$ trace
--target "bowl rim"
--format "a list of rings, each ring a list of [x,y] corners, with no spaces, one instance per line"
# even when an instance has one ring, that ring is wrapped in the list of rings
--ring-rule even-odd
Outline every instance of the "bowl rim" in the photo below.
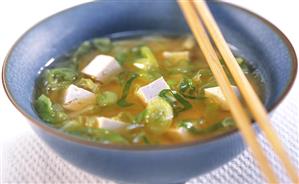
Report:
[[[230,136],[239,132],[238,128],[236,128],[220,134],[200,140],[191,141],[186,143],[173,144],[169,145],[123,145],[105,144],[82,139],[82,138],[68,134],[49,126],[45,123],[41,121],[38,121],[32,117],[21,108],[17,103],[13,97],[8,87],[6,76],[6,66],[8,65],[9,59],[14,49],[19,42],[33,29],[38,26],[43,22],[51,18],[63,13],[87,4],[96,3],[94,2],[88,2],[86,3],[80,4],[63,10],[58,12],[43,19],[38,22],[31,27],[18,38],[10,49],[4,60],[2,67],[2,83],[5,92],[10,101],[16,109],[28,119],[31,124],[37,127],[43,129],[47,133],[61,139],[82,145],[89,146],[94,148],[115,150],[124,151],[153,151],[178,149],[182,149],[197,146],[224,138]],[[221,1],[215,1],[216,3],[220,3],[226,5],[239,9],[260,20],[266,25],[281,38],[283,43],[287,46],[291,59],[292,68],[290,81],[289,79],[287,86],[281,95],[268,111],[270,113],[282,102],[290,91],[294,84],[297,75],[298,63],[296,54],[294,48],[289,40],[284,33],[273,24],[261,16],[247,9],[235,4],[227,2]],[[254,121],[252,125],[257,125]]]

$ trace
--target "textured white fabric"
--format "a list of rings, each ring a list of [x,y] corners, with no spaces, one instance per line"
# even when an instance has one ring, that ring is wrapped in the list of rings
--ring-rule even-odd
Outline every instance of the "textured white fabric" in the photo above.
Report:
[[[3,182],[6,183],[114,183],[89,174],[71,165],[60,158],[35,135],[29,130],[22,134],[4,143],[3,148]],[[246,150],[234,159],[226,164],[207,174],[194,178],[187,182],[188,184],[203,183],[224,183],[222,184],[246,183],[250,184],[257,183],[263,183],[263,179],[260,172],[256,166],[252,157],[248,150]],[[287,148],[295,164],[299,169],[299,143],[298,132],[299,128],[298,113],[298,101],[294,94],[298,94],[298,90],[294,89],[284,102],[280,105],[271,118],[274,125]],[[286,176],[277,159],[271,150],[263,136],[260,136],[260,141],[267,155],[282,183],[290,183]]]

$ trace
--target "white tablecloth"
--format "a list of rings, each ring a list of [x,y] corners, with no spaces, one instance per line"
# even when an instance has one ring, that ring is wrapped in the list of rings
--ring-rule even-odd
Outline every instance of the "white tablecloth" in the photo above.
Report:
[[[61,159],[34,134],[29,127],[27,120],[20,115],[6,98],[1,85],[0,96],[0,122],[1,163],[1,183],[113,183],[113,182],[91,175],[73,166]],[[20,35],[33,24],[39,20],[62,9],[83,2],[78,0],[68,1],[62,1],[56,0],[47,2],[30,0],[28,1],[19,1],[13,0],[5,3],[0,3],[0,22],[2,25],[0,31],[0,60],[2,61],[9,48]],[[299,114],[298,101],[299,84],[297,82],[289,95],[277,109],[271,118],[273,124],[284,143],[295,164],[299,169]],[[263,179],[249,151],[245,150],[233,160],[222,166],[204,175],[192,179],[186,183],[246,183],[250,184],[257,183],[263,183]],[[293,43],[295,48],[299,48],[299,31],[298,26],[292,23],[299,14],[294,1],[289,0],[284,3],[268,1],[253,1],[229,0],[231,1],[246,6],[264,16],[272,21],[286,33]],[[260,135],[260,141],[267,154],[269,159],[273,166],[282,183],[290,183],[275,156],[272,152],[264,138]]]

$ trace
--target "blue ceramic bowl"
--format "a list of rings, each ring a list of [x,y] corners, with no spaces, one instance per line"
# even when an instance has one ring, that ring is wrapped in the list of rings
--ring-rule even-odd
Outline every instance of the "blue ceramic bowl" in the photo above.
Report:
[[[154,1],[123,3],[115,1],[104,1],[87,3],[64,11],[47,18],[32,28],[21,37],[13,47],[7,57],[3,67],[3,83],[9,98],[19,111],[30,120],[33,130],[54,150],[67,161],[95,175],[118,181],[130,183],[176,183],[185,181],[190,178],[209,171],[229,161],[244,149],[242,138],[237,130],[219,136],[208,140],[180,145],[143,147],[126,147],[100,144],[86,141],[63,133],[46,125],[37,115],[32,105],[35,80],[38,76],[38,72],[52,57],[56,58],[76,47],[85,40],[115,33],[140,30],[183,33],[190,32],[175,1],[165,0],[163,1]],[[283,99],[291,87],[296,74],[297,64],[295,53],[290,43],[279,30],[266,20],[248,11],[230,4],[209,1],[209,5],[227,41],[238,49],[233,51],[246,58],[257,68],[265,82],[265,106],[270,111]]]

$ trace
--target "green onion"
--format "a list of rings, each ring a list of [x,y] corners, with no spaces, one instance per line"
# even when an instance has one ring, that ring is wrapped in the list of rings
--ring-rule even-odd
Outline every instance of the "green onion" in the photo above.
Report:
[[[118,98],[116,93],[109,91],[105,91],[103,92],[98,95],[97,94],[96,100],[98,105],[102,107],[103,107],[115,104],[117,102],[117,98]]]
[[[207,134],[213,132],[214,132],[223,128],[229,128],[235,126],[235,123],[233,119],[229,117],[228,117],[206,128],[200,128],[200,125],[204,123],[204,119],[194,120],[184,120],[179,123],[179,127],[185,128],[189,132],[196,135]]]
[[[148,59],[149,63],[151,63],[152,66],[158,68],[159,66],[157,61],[155,57],[150,48],[146,46],[142,46],[140,49],[141,54],[144,58]]]
[[[218,86],[218,85],[214,77],[213,76],[209,78],[207,82],[202,85],[199,90],[201,94],[204,94],[204,90],[205,88],[209,88]]]
[[[117,104],[122,107],[125,107],[133,105],[131,104],[133,103],[128,103],[126,100],[127,97],[129,93],[130,88],[133,82],[138,76],[138,74],[134,73],[133,73],[125,84],[123,90],[121,98],[117,101]]]
[[[86,54],[90,52],[93,48],[93,47],[90,41],[85,41],[77,48],[79,49],[76,49],[72,56],[72,62],[77,65],[78,65],[78,64],[80,57],[81,57]]]
[[[94,47],[102,52],[108,53],[107,52],[111,51],[111,50],[113,47],[111,40],[108,38],[95,38],[97,39],[93,39],[92,42]]]
[[[159,94],[159,96],[166,100],[173,108],[174,110],[174,114],[176,115],[181,112],[185,111],[192,108],[192,105],[180,95],[177,92],[170,89],[163,89]]]
[[[192,79],[188,78],[185,78],[180,82],[179,87],[180,94],[182,94],[185,98],[194,99],[203,99],[205,98],[203,92],[199,89],[196,88],[194,83]]]
[[[240,57],[236,57],[236,59],[243,72],[243,73],[248,74],[249,73],[251,69],[250,68],[247,64],[244,58]]]
[[[67,119],[68,117],[64,112],[62,107],[61,106],[57,104],[53,104],[49,98],[45,95],[42,94],[35,102],[35,106],[37,111],[39,115],[43,120],[53,124],[61,122]]]
[[[52,122],[55,116],[55,113],[53,109],[51,100],[46,96],[45,95],[41,95],[36,101],[35,104],[37,112],[38,112],[42,119],[48,122]]]
[[[109,130],[99,128],[95,128],[97,122],[95,117],[83,116],[79,116],[79,117],[64,122],[63,126],[59,129],[63,131],[73,135],[79,136],[82,138],[93,141],[100,142],[106,144],[114,143],[119,144],[129,144],[128,140],[119,134]]]
[[[80,128],[76,128],[74,129],[70,128],[67,130],[63,130],[66,132],[74,135],[79,136],[84,139],[90,140],[91,141],[100,142],[104,144],[112,144],[110,143],[117,144],[128,144],[129,142],[126,138],[119,134],[105,129],[88,127],[82,127]]]
[[[140,124],[144,119],[147,113],[147,111],[145,110],[136,115],[134,119],[133,118],[133,123],[138,124]]]
[[[124,48],[118,47],[117,47],[114,49],[115,53],[115,57],[117,61],[118,61],[120,65],[124,65],[124,63],[128,60],[129,56],[129,50]]]
[[[177,81],[175,80],[168,80],[166,81],[168,85],[169,85],[171,89],[174,89],[176,87],[177,83]]]
[[[63,67],[61,68],[47,69],[43,72],[42,77],[42,84],[46,90],[45,93],[49,93],[47,92],[52,91],[63,89],[67,87],[74,81],[75,81],[78,74],[76,70],[69,68],[65,68]]]
[[[138,71],[138,74],[140,78],[148,81],[153,81],[159,78],[160,76],[161,78],[161,74],[157,71],[153,70],[155,71]]]
[[[146,114],[144,118],[146,128],[151,132],[156,134],[160,134],[166,131],[171,125],[173,117],[173,109],[171,105],[164,99],[160,97],[155,98],[149,102],[146,108]]]
[[[76,82],[77,86],[81,87],[94,93],[97,93],[99,89],[98,88],[97,84],[92,81],[91,79],[86,78],[81,78],[77,83]]]

